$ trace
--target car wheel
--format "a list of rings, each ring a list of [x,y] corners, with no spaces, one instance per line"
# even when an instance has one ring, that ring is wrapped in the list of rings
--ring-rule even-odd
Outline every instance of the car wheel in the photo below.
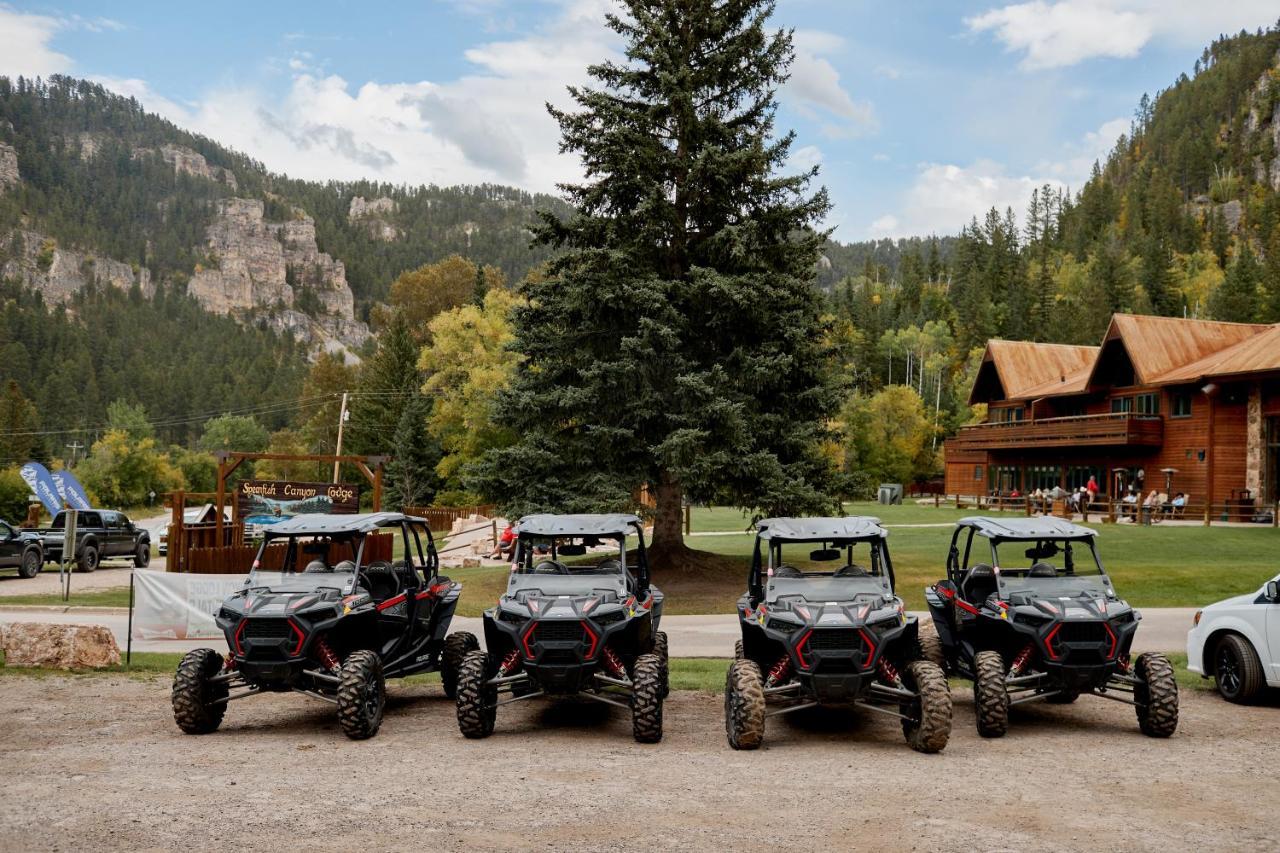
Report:
[[[478,641],[474,634],[467,632],[456,632],[446,637],[441,656],[441,677],[445,695],[451,699],[455,698],[459,669],[466,654],[480,649]]]
[[[946,676],[941,667],[927,660],[913,661],[906,668],[908,684],[918,695],[918,700],[903,708],[904,716],[911,716],[913,720],[903,719],[902,726],[904,735],[910,747],[918,752],[935,753],[944,749],[948,742],[952,724],[953,709],[952,700]]]
[[[739,659],[732,663],[727,673],[725,691],[725,726],[729,745],[736,750],[753,750],[760,746],[764,738],[766,704],[763,688],[763,678],[758,665],[753,660]]]
[[[99,563],[99,555],[96,546],[90,545],[84,548],[77,563],[79,570],[87,573],[95,571]]]
[[[223,720],[226,709],[226,699],[229,692],[226,684],[210,681],[223,669],[223,657],[213,649],[203,648],[190,651],[182,659],[177,668],[172,685],[171,698],[175,722],[185,734],[206,734],[215,731]]]
[[[26,579],[34,578],[40,571],[42,567],[42,558],[40,552],[35,548],[31,548],[24,552],[19,570],[19,577]]]
[[[149,565],[150,559],[150,545],[146,542],[139,542],[136,549],[134,557],[135,568],[145,568]]]
[[[459,728],[464,737],[471,739],[485,738],[492,734],[496,719],[497,688],[487,683],[491,677],[490,659],[486,652],[478,650],[466,653],[459,668],[456,690],[456,709]]]
[[[974,698],[978,732],[982,737],[993,738],[1001,737],[1007,733],[1009,704],[1004,661],[999,652],[991,651],[977,652],[974,661],[975,665]]]
[[[385,707],[385,688],[381,660],[375,652],[367,650],[357,650],[349,655],[342,665],[337,693],[337,704],[339,721],[344,733],[353,740],[367,739],[375,735],[381,724]]]
[[[653,653],[661,661],[661,678],[662,696],[665,700],[669,695],[670,691],[669,656],[668,638],[666,632],[656,632]]]
[[[1138,657],[1134,669],[1138,682],[1134,688],[1135,709],[1141,731],[1150,737],[1170,737],[1177,728],[1179,699],[1177,684],[1172,665],[1162,653],[1144,653]]]
[[[646,654],[638,657],[633,668],[631,704],[634,740],[639,743],[657,743],[662,739],[663,725],[662,660],[656,655]]]
[[[1228,634],[1218,644],[1214,653],[1214,675],[1218,692],[1226,699],[1234,703],[1245,704],[1255,700],[1264,687],[1264,676],[1260,660],[1251,643],[1240,634]]]

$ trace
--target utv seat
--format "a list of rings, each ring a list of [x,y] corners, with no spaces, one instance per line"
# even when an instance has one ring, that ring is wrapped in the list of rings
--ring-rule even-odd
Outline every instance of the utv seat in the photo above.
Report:
[[[1039,562],[1031,566],[1028,575],[1029,578],[1052,578],[1057,576],[1056,568],[1049,563]]]
[[[961,594],[966,601],[973,603],[981,603],[996,591],[997,586],[993,568],[986,564],[976,564],[970,568],[960,587]]]
[[[531,574],[540,575],[564,575],[569,574],[567,567],[561,562],[550,560],[544,560],[535,565]]]
[[[621,562],[616,559],[604,559],[591,570],[595,572],[606,571],[621,571],[622,567]]]
[[[856,564],[849,564],[842,567],[834,573],[834,577],[842,578],[859,577],[869,577],[870,575],[866,568]]]
[[[781,578],[799,578],[803,577],[802,573],[796,568],[787,564],[783,564],[774,569],[774,577]]]
[[[372,598],[378,602],[385,601],[398,595],[401,591],[401,578],[390,563],[385,561],[377,561],[366,567],[362,574],[364,585]]]

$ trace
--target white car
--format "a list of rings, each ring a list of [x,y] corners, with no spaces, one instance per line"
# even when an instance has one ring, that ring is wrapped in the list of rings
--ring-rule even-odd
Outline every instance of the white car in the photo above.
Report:
[[[1253,700],[1267,686],[1280,687],[1280,576],[1266,583],[1259,591],[1218,602],[1196,612],[1194,625],[1187,638],[1188,669],[1206,678],[1214,677],[1219,693],[1230,702],[1245,703]]]

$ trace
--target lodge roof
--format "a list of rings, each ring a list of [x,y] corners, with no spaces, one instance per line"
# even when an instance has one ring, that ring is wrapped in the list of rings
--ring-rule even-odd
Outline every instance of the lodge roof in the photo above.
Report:
[[[1084,393],[1093,387],[1104,388],[1113,383],[1100,374],[1107,353],[1119,346],[1133,369],[1135,385],[1158,385],[1196,382],[1219,376],[1233,376],[1280,370],[1280,324],[1272,325],[1222,322],[1196,319],[1119,314],[1113,316],[1100,346],[1073,346],[997,340],[989,341],[979,373],[970,395],[969,404],[986,402],[984,371],[994,370],[1005,400],[1027,400]]]

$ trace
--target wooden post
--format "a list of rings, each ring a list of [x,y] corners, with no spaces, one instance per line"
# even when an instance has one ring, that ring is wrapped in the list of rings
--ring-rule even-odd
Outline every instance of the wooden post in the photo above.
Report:
[[[1207,454],[1206,499],[1205,526],[1210,526],[1215,494],[1215,485],[1214,481],[1216,453],[1215,443],[1216,397],[1217,387],[1212,383],[1204,388],[1208,403]]]
[[[939,508],[940,504],[941,493],[934,493],[934,504],[935,508]]]
[[[691,532],[691,505],[685,503],[684,510],[684,532],[687,537]]]
[[[215,534],[216,547],[220,549],[225,548],[223,508],[226,498],[226,455],[221,453],[218,456],[218,465],[216,499]]]
[[[383,467],[383,463],[379,462],[374,471],[374,477],[373,510],[376,512],[381,511],[382,489]]]
[[[960,494],[956,492],[955,497],[955,507],[957,510],[960,509]]]
[[[1032,509],[1031,500],[1029,496],[1025,497],[1024,496],[1025,514],[1026,517],[1031,517],[1032,513]]]
[[[175,558],[177,561],[177,570],[181,571],[182,564],[185,553],[184,530],[185,491],[179,490],[171,493],[171,519],[169,527],[168,546],[168,553],[166,557],[166,571],[175,571]]]

